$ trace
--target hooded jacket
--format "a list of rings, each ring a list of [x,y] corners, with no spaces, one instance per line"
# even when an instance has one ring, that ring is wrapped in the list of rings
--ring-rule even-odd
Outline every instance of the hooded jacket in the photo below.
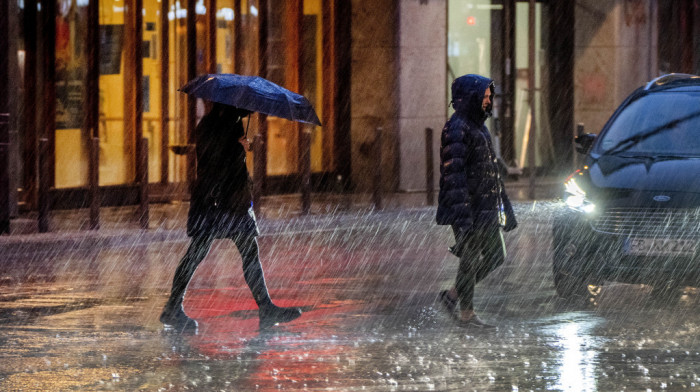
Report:
[[[440,164],[440,187],[436,220],[438,225],[450,225],[461,231],[466,231],[475,228],[499,225],[499,212],[502,205],[506,219],[505,228],[510,231],[517,225],[511,204],[505,192],[503,182],[499,174],[497,159],[488,130],[484,123],[490,112],[490,108],[485,112],[482,108],[484,93],[487,88],[493,89],[492,80],[478,75],[469,74],[456,79],[452,85],[453,104],[456,111],[445,125],[441,133]]]

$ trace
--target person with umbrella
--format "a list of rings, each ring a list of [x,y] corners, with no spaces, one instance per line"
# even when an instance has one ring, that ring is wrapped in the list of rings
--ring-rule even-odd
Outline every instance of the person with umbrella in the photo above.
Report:
[[[198,266],[208,253],[215,239],[227,238],[232,240],[239,250],[243,263],[244,278],[251,291],[259,309],[260,329],[279,323],[294,320],[301,315],[301,309],[280,307],[273,304],[266,286],[257,243],[258,230],[252,207],[251,181],[245,162],[246,155],[243,143],[245,138],[242,120],[250,111],[214,102],[212,109],[202,119],[195,130],[197,165],[197,175],[192,192],[187,224],[187,233],[191,241],[175,272],[170,295],[159,319],[166,327],[182,332],[197,332],[198,323],[184,312],[183,302],[186,289]]]
[[[242,142],[245,138],[242,120],[250,111],[214,102],[212,109],[202,119],[195,130],[197,165],[197,175],[192,192],[187,224],[187,233],[191,241],[175,272],[170,295],[159,319],[167,327],[182,332],[197,332],[198,323],[184,312],[183,302],[186,289],[198,266],[208,253],[215,239],[229,238],[233,241],[242,256],[244,278],[259,308],[260,328],[283,322],[291,321],[301,315],[301,309],[279,307],[273,304],[266,286],[257,243],[258,230],[252,207],[251,181],[245,163],[246,153]]]
[[[182,90],[196,96],[214,101],[212,109],[202,118],[195,131],[197,166],[197,175],[192,192],[187,224],[187,233],[191,241],[175,272],[170,295],[159,319],[169,329],[174,329],[179,332],[197,333],[198,323],[184,312],[183,303],[186,289],[198,266],[208,254],[214,239],[228,238],[234,242],[240,252],[243,263],[244,278],[251,291],[259,309],[259,324],[261,329],[280,323],[292,321],[302,314],[301,309],[294,307],[280,307],[273,304],[267,289],[260,259],[257,240],[258,230],[253,210],[251,184],[245,161],[246,155],[244,145],[247,141],[241,120],[253,111],[229,104],[232,93],[216,95],[201,88],[197,94],[187,90],[196,82],[226,75],[206,75],[187,84]],[[269,111],[270,104],[263,109]]]

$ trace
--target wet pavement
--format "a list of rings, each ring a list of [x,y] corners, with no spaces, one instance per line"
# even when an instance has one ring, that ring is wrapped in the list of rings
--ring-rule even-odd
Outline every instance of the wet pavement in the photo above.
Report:
[[[700,390],[700,293],[690,287],[676,304],[649,302],[649,286],[614,284],[604,286],[596,303],[586,308],[557,299],[552,285],[550,237],[552,219],[561,206],[551,201],[514,203],[521,224],[515,232],[506,234],[508,261],[476,288],[476,309],[485,320],[498,326],[496,331],[480,332],[457,327],[436,302],[437,292],[452,285],[458,260],[446,251],[453,239],[449,228],[434,225],[434,207],[395,208],[376,213],[370,210],[332,211],[303,218],[262,218],[261,255],[271,296],[278,305],[303,307],[305,313],[294,322],[261,332],[258,327],[256,306],[243,280],[238,252],[230,242],[218,241],[194,277],[185,302],[186,311],[201,323],[197,336],[179,336],[163,332],[157,318],[166,298],[173,272],[188,243],[181,228],[158,226],[149,242],[108,227],[95,241],[113,233],[115,239],[97,246],[84,238],[58,248],[21,246],[7,239],[0,281],[0,390],[47,391],[91,391],[95,390],[194,391],[472,391],[661,391]]]

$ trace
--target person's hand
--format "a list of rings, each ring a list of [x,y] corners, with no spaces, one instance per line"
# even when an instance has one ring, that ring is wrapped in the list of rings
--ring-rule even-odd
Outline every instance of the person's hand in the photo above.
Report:
[[[249,140],[244,136],[238,140],[244,148],[245,151],[252,151],[251,148],[250,140]]]

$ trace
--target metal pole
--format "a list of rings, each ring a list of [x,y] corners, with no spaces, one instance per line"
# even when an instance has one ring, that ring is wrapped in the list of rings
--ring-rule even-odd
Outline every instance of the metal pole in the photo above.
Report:
[[[50,196],[49,192],[50,190],[49,145],[49,141],[46,137],[39,140],[39,180],[38,211],[38,229],[40,233],[44,233],[50,231]]]
[[[196,174],[196,158],[195,151],[192,147],[195,143],[196,109],[196,98],[191,95],[187,95],[187,114],[186,118],[187,124],[187,141],[188,145],[187,156],[187,175],[188,189],[191,194]],[[186,28],[187,58],[187,81],[195,79],[197,70],[196,65],[196,2],[192,0],[187,2]]]
[[[0,143],[0,234],[6,233],[10,233],[10,199],[9,162],[9,149],[10,143]],[[0,116],[0,134],[7,134],[7,128],[9,128],[9,114],[3,112]]]
[[[426,201],[427,205],[434,205],[434,185],[433,146],[433,128],[425,128],[425,142],[426,164]]]
[[[101,201],[99,191],[99,138],[94,136],[91,140],[89,152],[90,156],[89,167],[90,167],[89,174],[89,179],[90,219],[89,228],[92,230],[96,230],[100,228],[99,219]]]
[[[208,34],[207,61],[207,72],[214,74],[217,73],[217,60],[216,56],[217,38],[217,19],[216,21],[217,4],[217,0],[207,0],[206,4],[207,6],[207,18]],[[240,15],[236,14],[236,18]]]
[[[10,221],[9,182],[9,172],[8,168],[9,164],[9,143],[0,143],[0,234],[6,233],[10,234]],[[3,117],[0,120],[0,133],[4,132],[3,128],[10,126],[5,122],[9,116],[5,114],[0,114]]]
[[[38,153],[45,158],[45,175],[43,180],[46,192],[43,197],[48,198],[48,190],[55,184],[55,147],[56,125],[56,41],[55,33],[56,25],[57,1],[41,2],[41,14],[42,34],[40,39],[42,43],[42,59],[41,70],[43,74],[41,104],[42,108],[39,119],[39,128],[40,137],[46,139],[45,150]]]
[[[267,116],[259,113],[257,116],[258,122],[257,133],[254,138],[254,176],[253,199],[253,206],[256,214],[260,214],[262,193],[264,193],[266,176],[267,160],[266,153],[267,149],[266,145],[267,135]],[[259,0],[258,3],[259,8],[258,13],[258,75],[266,78],[268,61],[267,59],[268,37],[268,11],[267,0]],[[236,65],[241,59],[236,58]]]
[[[169,151],[170,134],[169,119],[169,79],[170,75],[169,70],[169,23],[168,14],[170,7],[170,0],[161,0],[161,13],[160,17],[161,29],[160,51],[161,57],[160,71],[161,75],[161,103],[160,107],[161,119],[161,165],[160,169],[161,175],[161,184],[167,184],[169,177],[169,160],[170,156]]]
[[[24,69],[24,87],[22,117],[21,122],[24,132],[23,160],[24,164],[24,177],[23,181],[25,192],[24,200],[31,209],[35,209],[37,205],[38,173],[38,159],[37,110],[37,95],[42,94],[37,88],[37,79],[36,72],[39,65],[37,54],[37,0],[25,0],[25,4],[23,25],[24,29],[25,60]]]
[[[516,0],[503,0],[503,42],[502,44],[504,56],[503,74],[502,119],[502,127],[500,143],[502,156],[507,162],[511,162],[515,160],[515,143],[514,118],[515,78],[515,72],[513,72],[515,65],[515,27],[516,23],[515,14]]]
[[[382,159],[382,137],[383,127],[377,127],[375,131],[374,148],[373,152],[374,158],[373,192],[373,200],[376,210],[383,210],[382,189],[381,165]]]
[[[265,171],[264,160],[260,158],[265,152],[264,140],[263,135],[259,133],[254,136],[253,143],[254,166],[253,187],[253,207],[256,215],[260,215],[261,199],[263,188]]]
[[[88,173],[89,179],[89,203],[90,207],[89,218],[89,230],[99,230],[100,197],[99,192],[99,56],[100,52],[99,27],[99,3],[91,0],[88,5],[88,13],[87,46],[88,50],[87,63],[87,71],[85,91],[85,128],[91,140],[88,145],[89,153]]]
[[[584,134],[584,124],[582,123],[578,123],[576,127],[575,132],[572,139],[572,144],[573,154],[572,152],[573,160],[573,169],[574,171],[578,169],[579,165],[579,158],[576,149],[576,137]]]
[[[529,131],[528,158],[528,165],[530,170],[529,195],[529,199],[535,199],[536,165],[535,153],[536,149],[536,133],[535,100],[535,4],[535,0],[529,0],[528,23],[528,97],[531,120]]]
[[[234,73],[241,74],[243,73],[243,47],[242,32],[243,30],[242,21],[241,0],[234,0],[233,9],[234,7],[233,35],[233,47]]]
[[[130,139],[135,143],[135,157],[137,160],[141,153],[140,150],[141,145],[140,141],[143,136],[143,106],[143,48],[142,44],[143,38],[143,0],[133,0],[135,11],[133,14],[134,27],[133,38],[134,45],[133,50],[134,61],[133,66],[133,105],[130,110],[133,110],[134,139]],[[136,176],[137,180],[144,168],[140,167],[138,160],[136,163]]]
[[[310,159],[311,137],[311,133],[312,125],[304,125],[301,134],[301,143],[302,151],[300,159],[302,181],[301,182],[302,191],[301,204],[301,211],[302,215],[306,215],[309,213],[311,205],[311,164]]]
[[[9,234],[10,210],[10,189],[9,150],[10,146],[9,127],[10,112],[9,107],[9,92],[5,91],[0,94],[0,234],[5,233]],[[9,37],[10,24],[9,15],[9,2],[3,0],[0,12],[0,85],[5,86],[9,85],[9,60],[10,62]]]
[[[298,91],[303,93],[305,85],[303,70],[304,70],[302,54],[303,50],[303,23],[304,11],[303,0],[294,0],[289,3],[288,17],[290,20],[288,24],[286,34],[289,34],[290,42],[287,49],[294,56],[288,64],[294,71],[293,78],[296,85],[295,87]],[[299,123],[295,123],[298,137],[298,168],[301,181],[301,212],[303,216],[309,213],[311,201],[310,198],[310,130],[308,125]]]
[[[141,168],[139,182],[139,209],[140,225],[142,229],[148,229],[149,225],[149,209],[148,176],[148,139],[143,137],[140,141],[141,145],[140,151],[139,162]]]

